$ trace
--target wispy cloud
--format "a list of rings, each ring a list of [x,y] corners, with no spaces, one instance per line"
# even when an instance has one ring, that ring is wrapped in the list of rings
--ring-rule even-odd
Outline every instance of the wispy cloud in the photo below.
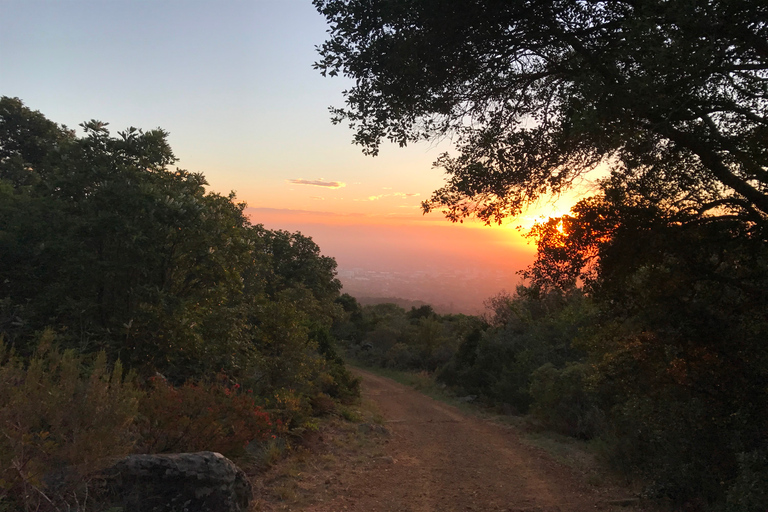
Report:
[[[396,197],[406,199],[404,198],[416,197],[420,195],[419,193],[410,193],[397,192],[393,193],[368,196],[367,201],[375,201],[387,197]]]
[[[297,179],[288,179],[287,182],[292,184],[301,185],[305,185],[323,187],[335,189],[341,188],[346,186],[346,184],[342,182],[334,181],[325,181],[322,179],[313,180]]]

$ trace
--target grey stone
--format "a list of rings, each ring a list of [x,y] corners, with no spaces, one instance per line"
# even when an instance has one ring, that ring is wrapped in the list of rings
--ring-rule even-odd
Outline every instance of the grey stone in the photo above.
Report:
[[[223,455],[213,452],[198,452],[166,455],[134,455],[124,458],[102,473],[111,501],[126,511],[137,512],[246,512],[252,496],[252,488],[245,473]]]

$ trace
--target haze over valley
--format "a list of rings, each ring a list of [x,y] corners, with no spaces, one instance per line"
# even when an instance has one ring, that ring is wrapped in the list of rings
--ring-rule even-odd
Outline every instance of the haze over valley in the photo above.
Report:
[[[430,303],[439,311],[446,313],[479,313],[483,308],[483,301],[504,289],[512,292],[521,279],[516,273],[529,265],[535,256],[535,245],[527,243],[522,231],[511,227],[490,227],[477,223],[451,224],[435,213],[425,216],[419,214],[392,219],[381,216],[348,216],[317,212],[254,208],[248,208],[246,212],[253,223],[263,223],[267,228],[298,231],[316,241],[324,254],[335,258],[338,265],[338,277],[345,292],[360,298],[395,298]]]

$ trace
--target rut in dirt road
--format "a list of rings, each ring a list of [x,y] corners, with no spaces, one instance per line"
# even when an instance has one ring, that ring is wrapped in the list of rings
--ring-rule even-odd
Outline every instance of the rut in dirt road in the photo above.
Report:
[[[362,472],[347,477],[345,488],[341,489],[334,500],[309,508],[315,511],[337,511],[341,510],[402,512],[409,511],[508,511],[573,512],[599,509],[610,510],[609,501],[617,496],[604,495],[585,485],[566,468],[554,462],[540,451],[521,443],[516,432],[503,426],[465,415],[453,407],[443,404],[388,379],[357,370],[363,381],[363,395],[377,403],[385,418],[391,434],[385,457]]]

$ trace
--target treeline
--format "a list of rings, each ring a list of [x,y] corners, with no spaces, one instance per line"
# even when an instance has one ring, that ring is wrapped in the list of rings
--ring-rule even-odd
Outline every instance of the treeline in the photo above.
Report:
[[[386,303],[362,306],[354,297],[344,294],[338,299],[346,313],[345,319],[335,324],[332,331],[335,337],[343,342],[351,359],[364,365],[409,370],[418,370],[434,371],[448,363],[465,337],[481,328],[483,321],[475,317],[459,314],[438,315],[429,305],[412,307],[409,311],[393,303]]]
[[[532,233],[538,244],[538,259],[524,274],[528,281],[511,295],[503,294],[488,300],[489,311],[484,319],[445,317],[385,305],[353,309],[351,325],[336,331],[351,343],[350,352],[364,362],[406,369],[436,369],[436,378],[461,395],[478,395],[478,399],[507,411],[525,414],[541,426],[579,439],[597,439],[611,465],[628,476],[641,476],[647,497],[667,500],[675,509],[762,512],[768,503],[768,381],[768,253],[766,225],[762,217],[736,210],[713,194],[707,202],[705,187],[663,192],[652,175],[603,181],[599,195],[579,201],[570,214],[537,226]]]
[[[206,192],[204,176],[171,167],[176,161],[163,130],[144,131],[133,128],[112,135],[104,122],[83,123],[84,137],[26,107],[18,98],[0,98],[0,508],[41,510],[81,491],[78,471],[92,470],[106,458],[135,451],[154,452],[209,449],[246,460],[254,455],[248,444],[313,428],[313,414],[332,410],[334,400],[347,400],[358,395],[358,384],[336,354],[330,328],[342,315],[335,260],[321,255],[317,244],[301,234],[269,230],[249,222],[235,196]],[[74,483],[54,492],[47,477],[66,468]]]

